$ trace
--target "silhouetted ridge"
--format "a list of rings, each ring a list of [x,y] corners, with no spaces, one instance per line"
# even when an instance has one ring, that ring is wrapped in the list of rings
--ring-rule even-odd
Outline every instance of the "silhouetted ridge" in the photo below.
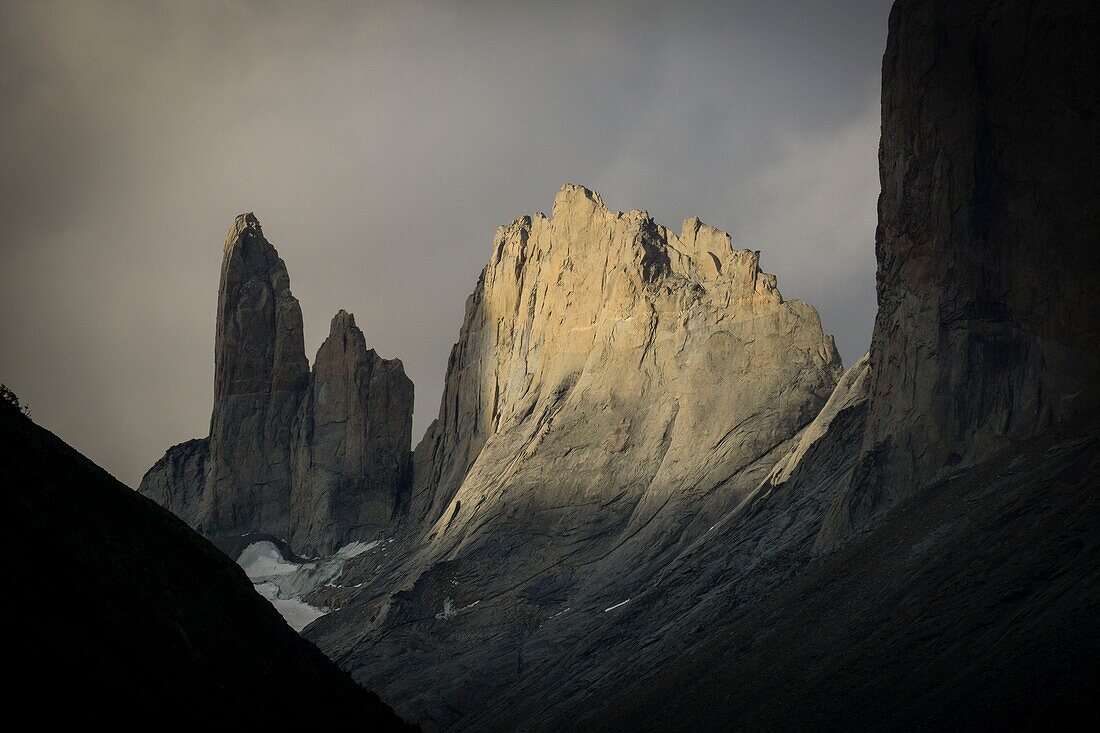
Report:
[[[0,410],[0,473],[9,557],[8,586],[19,591],[8,601],[9,639],[5,657],[9,672],[7,713],[12,720],[120,727],[174,727],[309,728],[333,726],[349,730],[410,730],[372,693],[365,691],[308,642],[300,638],[255,590],[238,565],[168,512],[123,485],[47,431],[7,406]]]

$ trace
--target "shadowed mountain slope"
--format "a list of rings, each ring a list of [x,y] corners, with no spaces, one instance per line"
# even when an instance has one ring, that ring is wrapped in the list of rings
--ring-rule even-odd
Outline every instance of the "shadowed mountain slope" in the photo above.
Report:
[[[1067,423],[1021,444],[1011,445],[981,464],[930,486],[885,513],[835,553],[791,570],[789,578],[757,599],[733,582],[720,589],[728,597],[719,628],[687,656],[672,660],[660,676],[618,692],[608,706],[600,695],[582,699],[536,727],[547,731],[577,723],[578,711],[600,710],[582,726],[600,731],[759,730],[1095,730],[1100,723],[1100,498],[1100,418]],[[630,621],[617,632],[627,636],[638,621]]]
[[[19,589],[18,601],[8,599],[9,639],[4,657],[10,672],[8,715],[42,722],[75,721],[109,724],[127,729],[137,725],[278,727],[339,725],[343,729],[371,731],[410,730],[373,694],[364,690],[309,643],[299,637],[255,590],[238,566],[176,517],[128,488],[15,409],[0,407],[0,467],[6,547],[26,554],[9,559],[10,587]]]

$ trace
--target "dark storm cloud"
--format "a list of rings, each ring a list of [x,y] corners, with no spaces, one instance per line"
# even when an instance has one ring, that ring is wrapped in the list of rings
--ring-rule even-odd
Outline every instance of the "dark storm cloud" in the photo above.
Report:
[[[132,485],[169,444],[206,433],[212,386],[213,320],[222,241],[234,214],[254,210],[286,262],[305,315],[307,352],[315,353],[337,308],[350,309],[378,352],[402,358],[417,387],[416,439],[437,410],[446,358],[497,225],[549,206],[560,184],[571,180],[597,189],[613,209],[643,208],[674,229],[690,214],[733,233],[737,246],[762,250],[763,266],[778,275],[783,294],[813,302],[849,364],[866,349],[874,313],[873,248],[880,57],[885,43],[887,2],[753,3],[171,3],[6,3],[0,10],[0,210],[4,232],[0,300],[0,377],[23,396],[37,419]]]

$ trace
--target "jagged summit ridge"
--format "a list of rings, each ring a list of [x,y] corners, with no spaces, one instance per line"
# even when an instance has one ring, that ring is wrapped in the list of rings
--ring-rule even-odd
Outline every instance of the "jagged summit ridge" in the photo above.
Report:
[[[330,337],[339,333],[351,332],[353,330],[358,330],[355,320],[354,315],[343,309],[339,309],[330,322]]]
[[[231,226],[224,245],[224,250],[227,251],[240,245],[247,234],[258,238],[263,238],[263,233],[261,225],[258,219],[252,211],[236,215],[233,225]]]
[[[540,221],[559,221],[565,227],[593,218],[611,222],[620,222],[623,230],[634,229],[649,234],[631,241],[645,264],[659,266],[646,271],[652,275],[673,274],[701,281],[723,277],[750,279],[755,287],[757,277],[762,276],[771,288],[775,287],[774,276],[759,271],[759,251],[734,249],[730,234],[704,223],[696,216],[684,220],[679,235],[654,221],[647,211],[634,209],[625,212],[609,210],[598,193],[581,185],[566,183],[555,197],[549,218],[539,212],[532,217],[523,216],[498,229],[497,239],[517,226],[528,231]],[[589,246],[599,246],[601,241],[585,242]],[[613,265],[616,260],[608,258],[607,265]],[[584,234],[582,228],[574,233]],[[498,257],[505,252],[498,249]]]

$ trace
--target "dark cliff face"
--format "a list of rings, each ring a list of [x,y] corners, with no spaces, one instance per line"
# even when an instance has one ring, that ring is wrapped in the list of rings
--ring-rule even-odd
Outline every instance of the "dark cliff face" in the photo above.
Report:
[[[7,544],[23,554],[8,568],[22,600],[8,604],[9,636],[4,655],[10,674],[7,714],[43,723],[109,724],[127,729],[139,724],[200,727],[333,726],[355,730],[402,730],[406,728],[378,698],[357,685],[314,647],[300,638],[256,592],[239,567],[177,518],[126,487],[55,437],[12,409],[0,405],[0,469]]]
[[[304,350],[302,318],[299,304],[292,294],[286,268],[252,214],[239,215],[227,237],[219,290],[215,346],[214,406],[211,420],[209,469],[197,521],[203,532],[212,536],[261,530],[285,537],[289,528],[292,430],[309,377],[309,369]]]
[[[872,344],[872,404],[855,486],[834,520],[840,531],[934,478],[983,459],[993,451],[1100,405],[1100,208],[1100,119],[1100,8],[1090,0],[974,0],[966,2],[902,0],[893,9],[883,71],[880,161],[882,186],[877,237],[879,311]]]
[[[391,524],[407,485],[411,444],[413,389],[400,361],[381,359],[367,344],[352,315],[340,310],[333,319],[329,335],[319,350],[295,430],[292,514],[291,544],[300,551],[312,555],[329,553],[352,538]]]
[[[209,439],[203,438],[186,441],[169,448],[163,457],[154,464],[143,478],[139,491],[191,525],[196,527],[206,481],[206,471],[209,454]]]
[[[224,547],[236,546],[242,534],[258,533],[288,540],[299,553],[319,554],[385,526],[408,501],[413,389],[399,360],[384,360],[368,348],[350,313],[338,312],[311,373],[304,353],[301,309],[291,292],[286,267],[251,213],[236,218],[227,236],[219,288],[215,348],[214,406],[209,437],[173,446],[145,475],[138,489]]]

